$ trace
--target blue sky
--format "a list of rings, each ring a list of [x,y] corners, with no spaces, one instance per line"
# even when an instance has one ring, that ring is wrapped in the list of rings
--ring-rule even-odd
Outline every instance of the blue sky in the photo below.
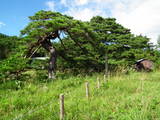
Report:
[[[147,0],[1,0],[0,3],[1,3],[0,12],[0,33],[3,33],[9,35],[19,35],[19,31],[23,29],[27,24],[29,22],[28,17],[34,15],[34,13],[40,10],[49,10],[56,11],[72,16],[76,19],[83,20],[81,21],[86,21],[90,20],[93,16],[99,15],[105,17],[113,17],[117,19],[117,22],[130,29],[131,29],[132,33],[139,35],[140,34],[145,35],[152,39],[150,41],[156,43],[156,38],[157,40],[158,35],[160,35],[160,17],[159,13],[160,9],[160,0]]]
[[[49,9],[46,3],[49,1],[41,0],[1,0],[0,3],[1,3],[0,12],[0,33],[3,33],[9,35],[19,35],[19,31],[23,29],[27,24],[29,21],[28,16],[32,16],[36,12],[43,9],[43,10],[47,10]],[[65,10],[63,9],[57,9],[60,12]]]
[[[1,3],[0,12],[0,24],[1,22],[0,29],[0,33],[2,33],[10,35],[19,35],[19,31],[23,29],[27,24],[29,22],[28,17],[29,16],[34,15],[34,13],[40,10],[45,9],[43,10],[47,9],[46,2],[48,1],[42,0],[1,0],[0,3]]]

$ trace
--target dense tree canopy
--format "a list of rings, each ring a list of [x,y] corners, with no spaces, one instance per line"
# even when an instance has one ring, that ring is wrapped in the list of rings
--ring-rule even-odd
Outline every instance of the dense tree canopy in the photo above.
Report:
[[[0,59],[8,58],[9,59],[3,60],[3,64],[1,68],[5,68],[2,70],[6,72],[11,71],[18,71],[26,68],[30,62],[26,61],[33,57],[38,53],[41,56],[46,55],[50,55],[49,64],[48,70],[50,79],[55,77],[54,72],[57,64],[57,70],[64,70],[69,69],[75,71],[83,70],[86,71],[103,71],[105,64],[105,55],[109,56],[108,57],[108,61],[110,68],[125,65],[133,65],[136,60],[143,58],[147,58],[156,61],[159,56],[159,52],[154,50],[152,44],[149,43],[149,38],[141,35],[136,36],[132,34],[130,30],[117,23],[115,18],[104,18],[100,16],[93,17],[89,22],[83,22],[79,20],[76,20],[69,16],[63,15],[61,13],[49,11],[42,11],[37,12],[34,16],[29,16],[30,22],[21,32],[22,34],[21,38],[15,37],[11,37],[1,34],[0,35],[0,45],[1,53]],[[17,64],[20,62],[19,67],[13,65]],[[9,53],[11,54],[11,57],[8,57]],[[10,68],[4,67],[5,65]],[[9,67],[10,65],[15,67]],[[5,61],[10,61],[8,63]],[[13,61],[19,62],[15,63]]]
[[[98,47],[100,42],[97,35],[93,30],[91,26],[89,26],[89,24],[79,21],[65,15],[62,15],[62,14],[49,11],[39,11],[39,12],[34,15],[36,16],[33,16],[29,17],[31,21],[27,27],[23,30],[22,29],[22,34],[26,35],[34,39],[32,42],[34,42],[35,39],[35,43],[31,44],[31,46],[27,54],[27,57],[31,56],[34,51],[35,47],[40,46],[41,46],[51,53],[51,55],[49,65],[49,75],[52,79],[52,73],[55,69],[56,59],[57,54],[59,55],[66,60],[71,62],[76,61],[66,56],[65,49],[65,45],[63,44],[63,40],[61,40],[61,36],[63,33],[66,37],[68,39],[72,40],[73,43],[74,41],[75,46],[79,48],[81,52],[91,56],[95,58],[95,54],[94,54],[87,49],[91,49],[87,46],[82,46],[86,43],[89,43],[92,47],[95,50],[100,48]],[[59,40],[61,43],[61,47],[64,49],[58,50],[56,52],[56,49],[53,44],[53,47],[51,41],[56,39],[60,39]],[[82,58],[80,57],[79,57],[80,59]],[[78,54],[77,52],[76,55]],[[79,56],[81,55],[80,53]]]
[[[2,34],[0,34],[1,38],[0,36],[0,54],[1,52],[0,57],[1,57],[0,60],[0,80],[1,78],[5,78],[5,79],[11,75],[13,77],[17,77],[19,73],[25,69],[27,65],[27,60],[23,58],[26,48],[26,40],[23,38],[24,39],[20,38],[19,38],[15,36],[9,36]]]
[[[149,39],[140,35],[138,36],[131,34],[130,30],[117,23],[116,24],[116,19],[112,18],[103,18],[99,16],[98,16],[91,19],[90,23],[96,33],[98,33],[98,35],[102,41],[104,43],[107,45],[107,49],[106,51],[109,58],[109,63],[112,64],[117,64],[121,63],[130,64],[128,63],[133,64],[134,61],[135,63],[135,60],[140,59],[149,56],[146,54],[147,50],[152,50],[150,49],[151,45],[149,43]],[[141,55],[143,56],[138,56],[137,54]]]
[[[0,33],[0,60],[4,59],[8,57],[9,57],[10,54],[16,45],[15,45],[17,41],[17,37],[13,36],[15,37],[11,37]]]
[[[85,70],[89,69],[96,70],[102,70],[104,69],[105,59],[105,54],[107,54],[108,58],[108,62],[111,69],[116,68],[114,67],[120,66],[133,65],[138,59],[147,58],[145,59],[150,59],[154,61],[156,61],[157,57],[156,51],[152,49],[152,44],[149,43],[149,38],[140,35],[136,36],[130,32],[130,30],[117,23],[116,24],[116,19],[112,18],[103,18],[99,16],[95,17],[93,17],[90,22],[85,22],[83,23],[87,24],[91,31],[94,36],[92,40],[95,44],[95,45],[90,44],[89,45],[87,41],[91,39],[87,38],[87,39],[82,38],[84,39],[79,38],[78,42],[82,42],[81,46],[87,50],[90,54],[86,54],[89,53],[81,51],[77,46],[76,48],[73,41],[72,43],[69,37],[64,37],[63,42],[67,48],[67,52],[65,49],[64,51],[66,55],[70,55],[76,61],[71,63],[70,64],[67,60],[60,63],[61,67],[65,66],[71,68],[76,68],[81,69],[85,68]],[[59,45],[58,50],[59,50],[63,51],[63,48],[60,47],[60,42]],[[77,38],[76,36],[75,34],[75,38]],[[78,54],[75,53],[80,53]]]

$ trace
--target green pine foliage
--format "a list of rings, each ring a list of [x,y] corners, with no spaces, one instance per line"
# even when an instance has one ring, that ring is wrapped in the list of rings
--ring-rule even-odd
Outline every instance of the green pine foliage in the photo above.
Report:
[[[0,60],[0,82],[6,82],[8,80],[17,79],[18,77],[21,73],[27,66],[27,62],[28,60],[24,58],[25,52],[27,46],[26,45],[25,38],[20,38],[13,36],[14,37],[10,36],[7,36],[3,38],[2,37],[0,43],[2,50],[1,49],[2,55],[1,53],[3,59]]]
[[[98,16],[94,17],[88,22],[83,22],[79,20],[76,20],[69,16],[67,16],[57,12],[47,11],[42,10],[29,17],[30,21],[28,25],[20,32],[22,33],[21,37],[9,36],[0,34],[0,48],[1,72],[1,76],[6,74],[15,73],[12,71],[18,71],[27,70],[29,65],[32,66],[29,68],[39,68],[35,65],[43,67],[44,63],[38,62],[34,65],[28,64],[26,56],[29,46],[31,46],[38,41],[47,36],[54,34],[59,34],[53,39],[51,39],[53,45],[56,49],[58,58],[57,61],[57,70],[62,71],[68,71],[77,73],[86,73],[99,72],[105,70],[105,55],[107,55],[110,72],[111,71],[116,68],[129,66],[130,67],[139,59],[145,58],[153,61],[158,64],[160,63],[158,59],[160,55],[159,51],[155,50],[153,45],[149,43],[149,39],[145,36],[132,34],[130,30],[117,23],[115,18],[105,18]],[[45,56],[49,55],[45,50],[41,48],[32,56],[40,55],[41,56]],[[46,39],[50,39],[49,37]]]
[[[150,57],[150,52],[151,52],[155,51],[150,48],[152,47],[149,43],[149,38],[140,35],[138,36],[133,35],[130,31],[129,29],[125,28],[121,25],[116,22],[116,19],[112,18],[103,18],[99,16],[95,17],[93,17],[90,22],[90,23],[94,30],[101,38],[100,38],[103,43],[106,44],[106,53],[108,57],[109,61],[109,64],[122,65],[129,65],[134,64],[134,63],[136,60],[144,58],[149,59]]]
[[[11,37],[0,33],[0,60],[5,59],[10,56],[10,54],[16,45],[15,45],[17,41],[17,37],[15,36]]]

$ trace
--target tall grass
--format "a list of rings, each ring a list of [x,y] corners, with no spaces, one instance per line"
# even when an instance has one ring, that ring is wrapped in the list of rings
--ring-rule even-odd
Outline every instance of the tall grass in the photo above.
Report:
[[[0,85],[0,119],[5,120],[16,119],[14,118],[25,120],[59,120],[59,94],[64,92],[65,98],[65,119],[68,120],[156,120],[160,119],[160,71],[156,71],[151,73],[140,73],[134,72],[127,75],[122,75],[118,74],[115,76],[110,76],[105,84],[103,80],[103,74],[96,74],[92,76],[72,76],[65,78],[60,77],[56,80],[48,82],[33,82],[32,80],[28,80],[21,88],[17,89],[9,89],[4,86],[9,86],[9,82],[4,85]],[[88,100],[85,96],[85,83],[87,80],[90,84],[90,97]],[[101,88],[97,90],[97,80],[95,79],[99,77],[101,81]]]

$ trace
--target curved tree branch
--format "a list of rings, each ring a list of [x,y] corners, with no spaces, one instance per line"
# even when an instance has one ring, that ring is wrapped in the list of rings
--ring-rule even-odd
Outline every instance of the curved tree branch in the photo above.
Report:
[[[88,50],[87,50],[80,45],[73,37],[69,31],[66,32],[68,33],[70,37],[75,43],[83,52],[88,54]]]
[[[60,40],[61,44],[65,50],[67,50],[64,44],[63,43],[62,39],[60,37],[58,33],[58,39]]]

